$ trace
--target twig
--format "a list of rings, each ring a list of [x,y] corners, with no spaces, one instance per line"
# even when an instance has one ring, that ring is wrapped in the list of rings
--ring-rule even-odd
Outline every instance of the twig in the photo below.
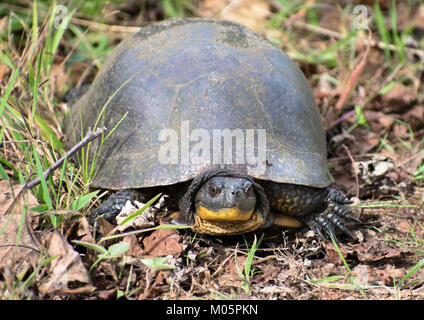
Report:
[[[335,121],[330,124],[327,130],[329,130],[333,128],[340,123],[344,121],[351,116],[355,114],[356,114],[356,109],[353,109],[345,114]]]
[[[358,172],[356,164],[350,152],[349,148],[345,145],[343,143],[342,147],[344,148],[348,155],[352,163],[352,166],[354,170],[356,182],[356,196],[358,199],[359,195],[359,185]]]
[[[61,158],[55,163],[51,166],[45,171],[43,173],[45,179],[47,179],[50,174],[54,171],[61,165],[62,165],[65,160],[65,158],[71,158],[74,154],[91,141],[93,140],[102,134],[106,129],[107,128],[99,128],[94,132],[90,132],[77,144],[72,148]],[[37,176],[37,178],[33,180],[25,185],[28,189],[32,188],[39,184],[41,182],[41,178]]]
[[[347,37],[344,34],[327,29],[317,26],[312,25],[298,20],[290,21],[296,27],[304,29],[313,32],[338,39],[343,39]],[[373,39],[366,40],[361,38],[359,40],[363,43],[367,44],[373,47],[377,47],[381,49],[385,49],[386,48],[392,51],[399,51],[399,48],[395,45],[391,44],[387,44],[382,41],[377,41]],[[415,54],[421,57],[424,57],[424,50],[408,47],[404,47],[404,50],[410,52],[411,54]]]
[[[420,157],[424,155],[424,150],[421,150],[421,151],[409,158],[404,161],[403,161],[394,167],[394,168],[398,168],[403,166],[407,163],[413,160],[418,157]]]
[[[137,32],[141,30],[141,27],[120,26],[118,25],[111,25],[97,22],[85,20],[80,18],[72,17],[70,20],[74,23],[80,25],[102,31],[116,33],[128,33],[132,34]]]

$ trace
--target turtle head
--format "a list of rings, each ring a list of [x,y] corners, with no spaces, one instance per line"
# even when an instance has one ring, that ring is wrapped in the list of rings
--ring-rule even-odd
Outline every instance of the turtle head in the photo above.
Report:
[[[244,221],[250,219],[255,208],[256,204],[256,196],[254,192],[252,182],[245,178],[241,177],[224,177],[218,176],[210,179],[198,190],[195,196],[194,203],[196,214],[201,218],[205,220],[211,220]]]
[[[173,215],[173,222],[180,224],[190,225],[194,231],[205,234],[218,235],[222,235],[239,234],[256,230],[265,223],[269,210],[269,203],[262,186],[254,181],[252,177],[223,169],[215,169],[199,174],[192,182],[179,203],[180,211],[179,215]]]

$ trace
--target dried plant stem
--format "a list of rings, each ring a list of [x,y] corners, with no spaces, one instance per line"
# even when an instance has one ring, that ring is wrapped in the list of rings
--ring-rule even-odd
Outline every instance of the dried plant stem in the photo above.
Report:
[[[342,147],[344,148],[348,155],[352,163],[352,166],[354,170],[356,182],[356,196],[358,199],[359,195],[359,185],[358,172],[356,163],[353,158],[349,149],[346,145],[343,144]]]
[[[343,39],[346,37],[344,34],[334,31],[317,26],[312,25],[298,20],[289,21],[296,27],[320,34],[338,39]],[[397,51],[400,49],[395,45],[391,44],[387,44],[382,41],[378,41],[371,39],[365,40],[367,39],[359,39],[363,42],[368,45],[372,47],[376,47],[382,49],[386,48],[392,51]],[[424,50],[408,47],[403,48],[412,54],[415,54],[421,57],[424,57]]]
[[[94,132],[90,132],[77,144],[72,148],[61,158],[51,166],[45,171],[43,173],[45,179],[47,179],[50,174],[55,171],[58,167],[62,165],[66,158],[68,159],[70,158],[83,147],[91,141],[93,140],[102,134],[106,129],[107,128],[99,128]],[[27,183],[26,186],[28,189],[32,188],[36,186],[41,182],[41,178],[37,176],[37,178]]]

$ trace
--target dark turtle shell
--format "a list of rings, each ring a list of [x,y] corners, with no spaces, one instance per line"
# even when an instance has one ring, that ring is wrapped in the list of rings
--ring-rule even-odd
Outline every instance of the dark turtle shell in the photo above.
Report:
[[[101,188],[115,189],[139,188],[174,184],[192,179],[202,171],[220,167],[251,175],[255,178],[277,182],[322,187],[329,185],[332,179],[327,166],[325,133],[312,90],[299,68],[280,50],[263,37],[238,24],[226,21],[199,19],[173,19],[150,25],[120,43],[108,57],[87,93],[78,100],[65,120],[64,130],[70,144],[78,142],[90,128],[104,126],[109,130],[116,128],[100,148],[100,138],[90,147],[89,164],[94,152],[98,152],[92,186]],[[225,144],[218,134],[214,140],[214,135],[219,129],[242,134],[247,140],[249,128],[254,134],[253,155],[266,154],[256,162],[247,160],[247,151],[235,143]],[[171,144],[176,147],[177,161],[170,163],[160,158]],[[209,150],[203,149],[202,158],[196,158],[199,141],[210,141]],[[259,143],[259,129],[266,129],[266,147]],[[224,162],[224,153],[232,149],[232,162]]]

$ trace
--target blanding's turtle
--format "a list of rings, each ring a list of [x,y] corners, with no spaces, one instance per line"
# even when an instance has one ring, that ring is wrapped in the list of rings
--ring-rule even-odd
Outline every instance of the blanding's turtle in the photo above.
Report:
[[[352,203],[337,190],[328,187],[333,180],[328,170],[325,133],[312,90],[301,71],[284,52],[272,45],[267,39],[240,25],[232,22],[206,19],[172,19],[149,25],[120,43],[107,59],[89,88],[72,107],[65,121],[65,133],[70,143],[76,143],[91,127],[104,126],[115,131],[101,144],[97,139],[90,148],[88,164],[96,157],[92,187],[116,191],[96,211],[109,219],[113,218],[127,200],[152,191],[167,190],[180,209],[171,216],[175,223],[187,224],[200,233],[216,235],[239,234],[276,224],[280,226],[295,227],[307,224],[322,237],[338,228],[354,239],[353,233],[344,226],[345,219],[356,221],[346,204]]]

